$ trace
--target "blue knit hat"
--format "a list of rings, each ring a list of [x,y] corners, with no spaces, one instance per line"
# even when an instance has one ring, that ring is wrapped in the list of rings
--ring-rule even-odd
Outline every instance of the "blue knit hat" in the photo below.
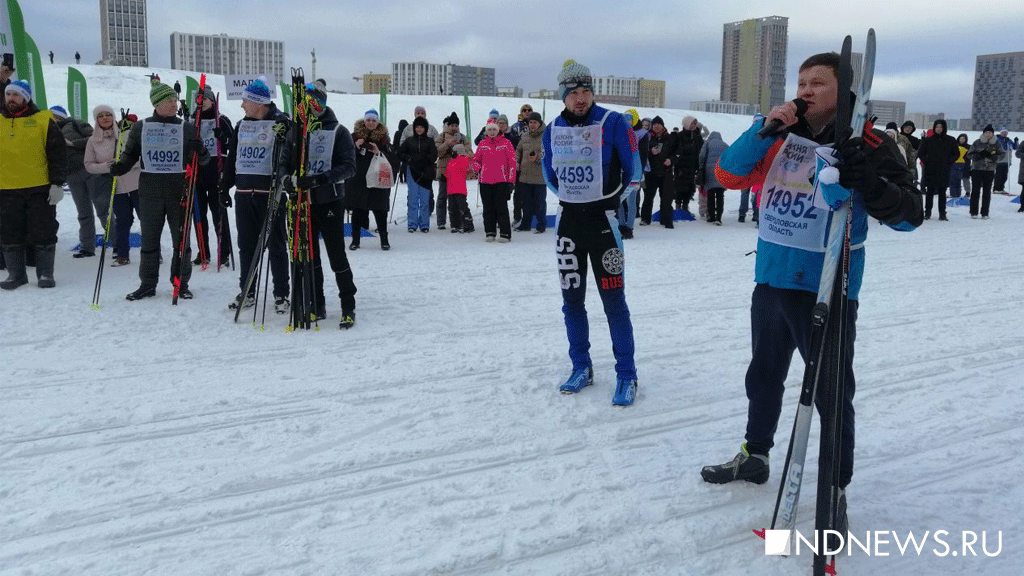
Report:
[[[5,93],[15,93],[21,95],[27,102],[32,100],[32,90],[30,85],[25,80],[16,80],[9,83],[5,89]]]
[[[379,116],[378,112],[374,109],[369,109],[364,114],[364,120],[369,120],[371,119],[379,121]]]
[[[499,116],[500,112],[496,109],[492,109],[489,113],[488,118],[491,119],[495,119]]]
[[[53,106],[49,109],[57,118],[64,119],[68,117],[68,113],[67,113],[66,109],[58,105]]]
[[[258,104],[267,105],[272,102],[270,91],[266,83],[266,78],[262,76],[248,84],[243,92],[243,99]]]

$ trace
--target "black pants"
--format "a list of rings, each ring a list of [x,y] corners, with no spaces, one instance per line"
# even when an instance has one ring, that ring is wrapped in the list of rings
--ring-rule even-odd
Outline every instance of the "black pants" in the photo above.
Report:
[[[313,238],[322,237],[339,290],[342,312],[355,311],[355,298],[356,288],[351,268],[345,250],[344,225],[344,205],[342,199],[330,203],[311,205],[312,221],[311,231]],[[317,312],[326,312],[326,300],[324,290],[324,276],[321,260],[320,242],[313,242],[314,253],[314,269]]]
[[[707,191],[707,218],[708,222],[720,222],[724,211],[724,188],[712,188]]]
[[[439,229],[444,226],[446,226],[448,198],[447,191],[447,179],[443,176],[441,176],[438,181],[439,183],[435,209],[436,209],[436,221]]]
[[[994,185],[993,189],[996,191],[1001,192],[1005,191],[1005,185],[1007,181],[1009,169],[1009,164],[1005,163],[997,163],[994,179]],[[1009,153],[1013,151],[1008,151]]]
[[[515,194],[520,196],[522,207],[521,223],[519,229],[528,231],[531,227],[531,221],[536,217],[536,231],[544,231],[546,228],[546,213],[547,211],[546,200],[547,189],[545,184],[532,184],[519,182],[516,187]]]
[[[269,194],[264,192],[236,192],[234,198],[239,253],[240,289],[244,290],[249,269],[253,262],[254,254],[267,211]],[[289,279],[290,275],[285,216],[286,206],[283,200],[273,216],[267,241],[269,256],[270,271],[273,277],[273,294],[275,298],[287,298],[290,293]],[[250,294],[255,293],[256,281],[250,289]],[[262,257],[262,253],[255,256]]]
[[[468,205],[467,194],[457,193],[447,195],[448,201],[449,220],[450,220],[452,229],[459,229],[464,232],[468,232],[472,231],[474,227],[472,217]]]
[[[682,204],[682,208],[688,211],[689,209],[688,205],[695,195],[696,189],[695,178],[696,172],[696,168],[680,168],[676,175],[676,191],[677,193],[676,200]]]
[[[973,217],[979,214],[979,201],[980,203],[980,212],[981,216],[988,216],[994,176],[994,172],[983,170],[972,170],[971,175],[972,187],[970,209],[970,213]]]
[[[141,222],[141,215],[139,205],[139,192],[135,190],[127,193],[119,193],[114,196],[113,209],[117,224],[116,229],[116,236],[114,240],[114,255],[127,258],[130,251],[130,233],[134,220],[134,215],[138,214]]]
[[[642,222],[650,223],[652,218],[653,204],[655,193],[659,194],[660,200],[660,217],[659,222],[664,225],[671,225],[673,221],[673,202],[677,196],[674,185],[674,178],[671,172],[666,171],[660,175],[648,174],[646,178],[646,185],[644,191],[644,199],[641,207],[640,216]]]
[[[784,386],[794,350],[798,350],[805,361],[810,350],[812,327],[811,314],[817,298],[815,293],[801,290],[774,288],[766,284],[757,284],[753,292],[751,310],[752,359],[746,374],[745,384],[748,401],[748,419],[745,438],[748,452],[767,455],[774,444],[774,439],[782,409]],[[853,472],[855,416],[853,404],[855,381],[852,369],[858,302],[850,300],[846,323],[847,341],[842,422],[842,443],[840,459],[840,486],[845,487],[850,481]],[[825,391],[819,388],[816,397],[816,404],[820,415]],[[830,381],[826,373],[824,382]]]
[[[940,217],[945,218],[946,214],[946,192],[947,188],[945,185],[939,186],[926,184],[922,186],[925,196],[925,218],[931,218],[933,202],[937,194],[938,196],[938,212]]]
[[[219,261],[223,264],[227,263],[231,249],[231,237],[228,210],[219,203],[219,188],[217,184],[217,172],[213,172],[212,176],[205,174],[201,172],[196,184],[195,197],[195,231],[197,242],[198,255],[205,261]],[[209,225],[207,217],[207,209],[211,213],[216,237],[218,241],[216,246],[210,246],[209,241]]]
[[[11,246],[18,245],[47,246],[56,244],[59,224],[56,218],[56,206],[49,205],[49,192],[50,184],[37,187],[13,190],[0,190],[0,244]]]
[[[357,245],[360,243],[361,233],[361,229],[369,229],[369,216],[370,210],[353,208],[351,211],[351,228],[352,242]],[[373,210],[373,212],[378,233],[382,241],[387,240],[388,230],[387,210]]]
[[[525,197],[520,188],[519,172],[517,170],[516,180],[512,190],[513,215],[512,218],[515,221],[521,221],[524,216],[524,207]]]
[[[142,179],[139,191],[139,207],[141,238],[139,275],[142,287],[156,287],[159,277],[161,241],[165,222],[169,229],[172,241],[170,272],[170,282],[180,276],[181,288],[187,288],[191,274],[191,246],[182,257],[180,250],[184,217],[184,208],[182,204],[182,184],[164,183],[149,185]]]
[[[495,236],[498,232],[502,238],[511,238],[511,227],[509,217],[508,206],[510,183],[481,184],[480,184],[480,193],[483,206],[483,219],[485,234],[489,236]]]

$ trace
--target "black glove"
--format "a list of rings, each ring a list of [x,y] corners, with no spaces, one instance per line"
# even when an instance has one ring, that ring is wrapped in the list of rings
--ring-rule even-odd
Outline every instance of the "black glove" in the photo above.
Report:
[[[283,189],[292,200],[297,200],[298,193],[295,187],[294,177],[290,175],[286,175],[281,177],[279,187]]]
[[[298,188],[299,188],[308,190],[324,184],[327,180],[321,175],[306,175],[298,177],[296,184]]]
[[[847,140],[841,147],[839,151],[839,157],[841,161],[837,167],[840,175],[839,182],[841,186],[850,190],[856,190],[863,194],[871,194],[881,183],[877,175],[880,160],[875,148],[868,146],[861,137],[855,137]]]
[[[124,175],[131,168],[126,168],[119,163],[115,161],[110,167],[110,175],[117,177]]]
[[[224,140],[226,135],[226,131],[218,125],[213,130],[214,135],[217,140]]]
[[[221,189],[219,196],[220,204],[224,207],[232,207],[232,199],[230,194],[228,190]]]

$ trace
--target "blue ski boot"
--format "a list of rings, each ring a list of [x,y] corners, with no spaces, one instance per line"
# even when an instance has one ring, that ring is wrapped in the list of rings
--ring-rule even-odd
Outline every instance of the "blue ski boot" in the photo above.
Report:
[[[578,369],[574,369],[569,378],[560,386],[559,390],[564,394],[569,394],[576,393],[584,388],[593,384],[593,371],[591,366]]]
[[[615,393],[613,397],[612,404],[616,406],[629,406],[633,404],[636,396],[638,384],[636,379],[630,379],[618,378]]]

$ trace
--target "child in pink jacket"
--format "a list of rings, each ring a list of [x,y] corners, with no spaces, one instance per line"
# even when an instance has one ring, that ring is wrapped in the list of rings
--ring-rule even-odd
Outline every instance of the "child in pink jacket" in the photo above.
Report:
[[[485,128],[485,138],[479,142],[473,160],[473,168],[479,175],[480,194],[483,205],[483,216],[486,241],[495,242],[496,228],[500,229],[499,243],[509,242],[511,238],[511,228],[508,210],[508,202],[516,175],[515,146],[500,133],[496,121],[489,120]]]
[[[467,197],[468,193],[466,181],[470,166],[469,152],[466,146],[462,144],[458,144],[453,147],[452,151],[456,156],[447,163],[444,175],[447,181],[448,206],[449,218],[452,233],[467,233],[473,231],[472,217],[469,211]]]

